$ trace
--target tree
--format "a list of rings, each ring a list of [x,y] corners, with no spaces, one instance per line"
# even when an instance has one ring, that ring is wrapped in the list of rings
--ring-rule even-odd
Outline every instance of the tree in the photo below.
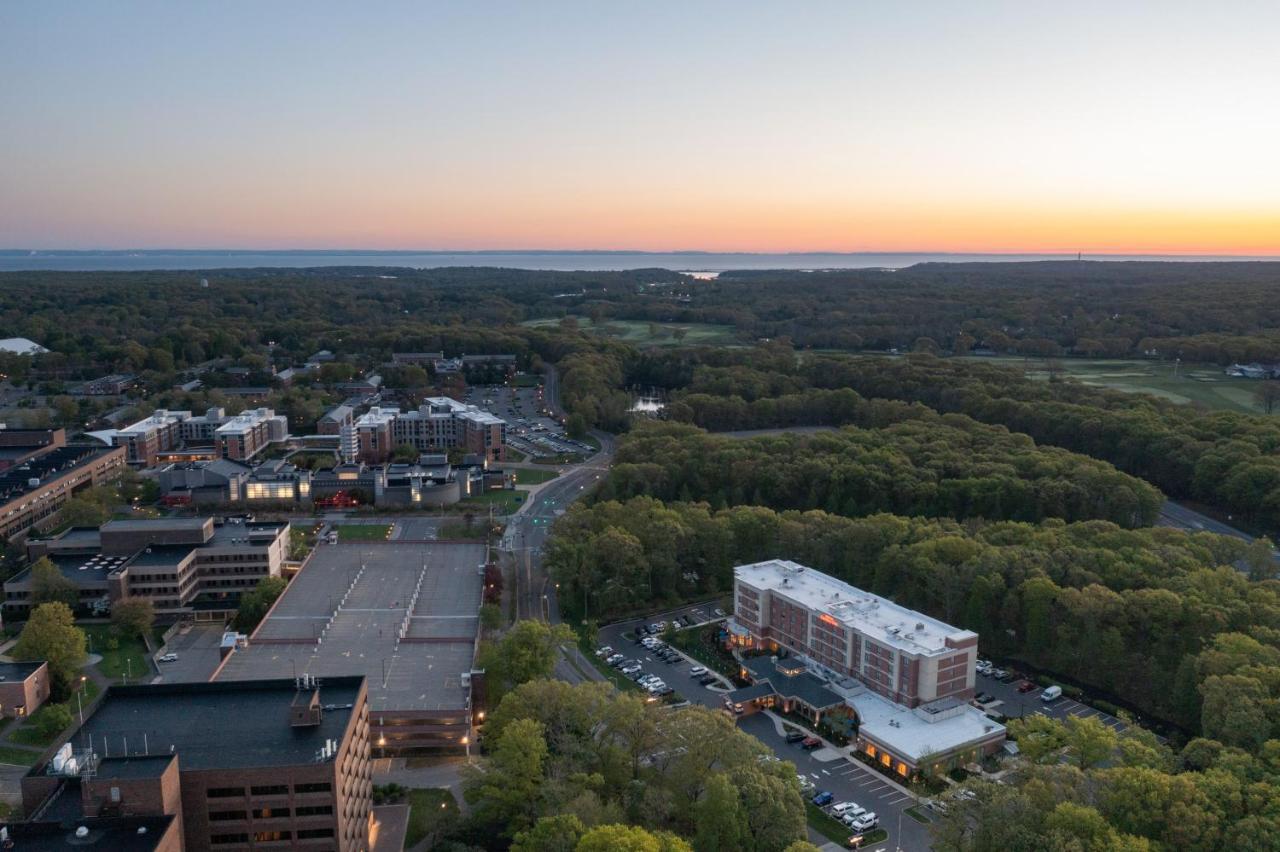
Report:
[[[484,656],[485,668],[489,675],[489,687],[493,694],[500,695],[521,684],[536,678],[546,678],[552,674],[561,647],[576,640],[572,629],[563,624],[552,625],[539,621],[524,620],[517,623],[500,641],[489,647]]]
[[[503,618],[501,609],[497,604],[491,603],[485,603],[480,607],[479,616],[481,627],[485,630],[491,632],[500,628],[503,623]]]
[[[819,848],[806,840],[799,840],[792,843],[785,848],[782,852],[820,852]]]
[[[1068,753],[1077,767],[1086,770],[1101,763],[1111,756],[1117,745],[1117,735],[1114,729],[1106,725],[1096,716],[1085,717],[1074,715],[1068,716],[1065,722],[1065,742]]]
[[[1268,380],[1259,383],[1254,390],[1254,399],[1267,415],[1271,415],[1280,401],[1280,381]]]
[[[567,417],[565,426],[568,437],[578,440],[586,438],[588,430],[588,424],[586,419],[581,413],[575,412]]]
[[[45,740],[51,741],[70,725],[72,721],[72,716],[68,708],[60,704],[48,704],[38,712],[37,731]]]
[[[1278,565],[1274,553],[1275,548],[1269,538],[1265,537],[1253,539],[1245,549],[1242,559],[1247,567],[1250,580],[1259,581],[1276,578]]]
[[[74,581],[67,577],[46,557],[41,557],[31,567],[31,598],[34,604],[61,602],[73,610],[79,606],[79,587]]]
[[[558,814],[540,818],[531,828],[516,834],[509,852],[573,852],[587,829],[575,814]]]
[[[693,852],[688,844],[679,838],[667,832],[651,832],[643,828],[619,824],[599,826],[588,831],[578,843],[575,852]]]
[[[728,777],[721,772],[709,778],[702,799],[695,805],[695,820],[697,831],[693,844],[695,852],[735,852],[743,847],[741,834],[743,822],[738,792]]]
[[[59,511],[59,518],[61,522],[72,527],[83,526],[98,527],[107,520],[107,511],[101,504],[81,496],[68,498]]]
[[[234,621],[236,629],[245,633],[251,632],[261,621],[274,603],[285,590],[287,583],[282,577],[270,576],[262,579],[254,589],[242,595]]]
[[[1271,727],[1267,714],[1267,706],[1272,704],[1265,686],[1260,680],[1242,675],[1211,675],[1200,685],[1203,697],[1202,714],[1202,729],[1205,736],[1229,745],[1256,751],[1268,737]]]
[[[60,699],[68,696],[86,657],[86,637],[83,631],[75,626],[71,609],[61,602],[39,604],[32,612],[13,650],[14,658],[23,661],[48,661],[53,695]]]
[[[128,597],[114,603],[111,609],[111,620],[123,636],[140,636],[149,633],[155,621],[154,603],[149,598],[133,597]]]
[[[473,818],[501,836],[511,838],[531,827],[538,816],[544,788],[543,767],[548,755],[543,725],[533,719],[519,719],[506,726],[497,737],[489,763],[483,770],[467,767],[463,777],[464,797],[473,807]]]
[[[1038,764],[1055,762],[1066,742],[1066,730],[1061,722],[1041,714],[1034,714],[1024,718],[1010,720],[1008,724],[1009,733],[1016,741],[1020,752],[1026,759]]]
[[[393,452],[392,461],[398,463],[413,464],[419,459],[419,452],[413,445],[405,443],[396,446]]]

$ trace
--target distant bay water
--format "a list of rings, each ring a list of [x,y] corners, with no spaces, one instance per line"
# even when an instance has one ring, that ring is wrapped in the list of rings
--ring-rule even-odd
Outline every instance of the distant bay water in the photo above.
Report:
[[[866,253],[781,253],[625,252],[493,251],[469,252],[327,251],[146,250],[142,251],[56,251],[0,250],[0,271],[117,271],[327,267],[338,266],[425,268],[454,267],[498,267],[537,270],[578,271],[610,271],[646,268],[661,268],[690,272],[713,273],[741,269],[825,270],[830,269],[880,268],[896,269],[927,262],[1017,262],[1076,259],[1076,254]],[[1112,261],[1278,261],[1280,256],[1084,255],[1085,260]]]

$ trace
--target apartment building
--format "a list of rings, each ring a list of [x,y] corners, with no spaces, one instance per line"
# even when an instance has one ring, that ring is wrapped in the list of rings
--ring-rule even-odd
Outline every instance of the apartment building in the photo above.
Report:
[[[21,540],[38,524],[53,519],[68,499],[78,491],[117,480],[125,467],[126,451],[122,448],[105,448],[97,444],[60,444],[62,430],[52,430],[55,435],[46,437],[38,433],[24,440],[40,442],[36,446],[0,445],[15,462],[0,473],[0,537],[11,540]]]
[[[256,408],[232,417],[218,427],[214,433],[216,453],[219,457],[239,461],[246,461],[251,459],[272,443],[284,441],[288,438],[287,418],[283,415],[277,415],[271,408]]]
[[[909,707],[950,697],[966,701],[974,695],[978,634],[951,626],[793,562],[772,560],[735,568],[735,620],[745,644],[783,648],[804,656],[838,675],[851,676],[890,701]]]
[[[31,562],[45,556],[79,588],[82,607],[103,609],[127,596],[151,599],[158,613],[192,614],[199,620],[217,620],[235,611],[240,595],[268,576],[279,576],[290,545],[288,522],[253,523],[233,518],[217,522],[213,517],[110,521],[98,528],[74,528],[52,538],[29,541],[26,555]],[[5,613],[23,615],[31,608],[31,580],[29,568],[3,584]]]
[[[384,462],[390,459],[394,449],[393,424],[400,411],[395,407],[379,407],[375,406],[356,420],[355,427],[357,439],[357,460],[371,464]]]
[[[369,710],[364,676],[339,676],[317,679],[113,686],[48,760],[33,767],[21,781],[24,813],[32,815],[32,823],[14,825],[14,837],[36,836],[42,827],[83,824],[110,827],[124,820],[156,819],[141,840],[150,844],[153,831],[158,845],[107,846],[102,848],[154,848],[195,851],[270,849],[368,851],[373,824]],[[73,846],[89,845],[87,836]]]
[[[447,397],[427,398],[416,410],[397,415],[392,422],[392,437],[396,445],[408,444],[422,452],[438,452],[453,448],[460,448],[493,461],[505,460],[505,421],[479,407],[462,403]]]

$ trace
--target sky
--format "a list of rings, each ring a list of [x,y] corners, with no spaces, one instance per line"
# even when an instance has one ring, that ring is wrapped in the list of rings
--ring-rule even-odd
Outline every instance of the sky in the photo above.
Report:
[[[78,2],[10,0],[0,13],[0,248],[595,249],[746,251],[907,251],[1280,254],[1280,3],[1141,2],[646,2]]]

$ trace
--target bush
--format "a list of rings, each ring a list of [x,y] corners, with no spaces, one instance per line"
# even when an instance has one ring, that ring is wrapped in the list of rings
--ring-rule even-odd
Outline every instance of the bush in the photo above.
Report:
[[[1111,702],[1099,699],[1091,702],[1095,708],[1102,712],[1112,716],[1117,716],[1120,712],[1120,708]]]
[[[70,725],[72,720],[72,715],[66,707],[61,705],[52,704],[46,706],[36,720],[36,727],[38,732],[43,739],[51,741]]]

